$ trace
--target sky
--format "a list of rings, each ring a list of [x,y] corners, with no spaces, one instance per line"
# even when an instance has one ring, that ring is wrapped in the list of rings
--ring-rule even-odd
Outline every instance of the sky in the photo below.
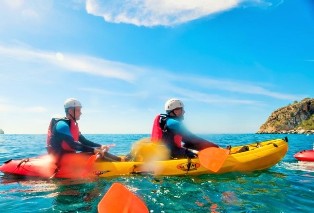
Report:
[[[7,134],[46,134],[51,117],[64,117],[63,102],[68,98],[77,98],[83,105],[81,118],[79,123],[82,134],[120,134],[150,133],[154,117],[160,113],[164,113],[164,103],[171,98],[179,98],[184,102],[186,111],[184,123],[194,133],[214,134],[227,133],[255,133],[271,114],[275,110],[306,98],[314,98],[314,1],[307,0],[149,0],[1,0],[0,13],[0,126]]]

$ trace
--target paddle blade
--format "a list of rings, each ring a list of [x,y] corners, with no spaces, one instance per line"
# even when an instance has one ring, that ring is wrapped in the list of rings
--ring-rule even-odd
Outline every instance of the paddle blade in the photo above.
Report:
[[[149,211],[144,202],[138,197],[130,191],[123,185],[120,183],[114,183],[109,189],[102,199],[101,200],[98,205],[98,212],[101,213],[115,213],[119,212],[124,213],[148,213]]]
[[[201,152],[198,153],[198,157],[201,165],[211,171],[216,172],[221,168],[227,158],[229,154],[230,150],[212,147],[199,151]]]

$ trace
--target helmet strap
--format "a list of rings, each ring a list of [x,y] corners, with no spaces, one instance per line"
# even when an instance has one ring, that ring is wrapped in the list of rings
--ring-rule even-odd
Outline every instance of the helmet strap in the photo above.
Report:
[[[74,107],[73,109],[74,113],[73,111],[74,117],[73,119],[76,123],[76,118],[75,114],[76,108]]]
[[[177,116],[174,111],[175,110],[173,110],[169,112],[169,115],[173,117],[177,117]]]
[[[71,108],[73,109],[73,115],[68,112],[68,114],[76,123],[75,111],[75,107]]]
[[[183,115],[178,116],[174,111],[173,109],[170,113],[169,111],[169,115],[168,113],[169,116],[179,120],[183,120],[184,119]]]

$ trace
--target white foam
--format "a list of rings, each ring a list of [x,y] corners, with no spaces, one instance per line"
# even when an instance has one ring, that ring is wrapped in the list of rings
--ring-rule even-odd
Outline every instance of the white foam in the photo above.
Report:
[[[297,170],[309,172],[314,172],[314,162],[299,161],[297,162],[292,163],[284,162],[282,163],[283,167],[289,170]]]

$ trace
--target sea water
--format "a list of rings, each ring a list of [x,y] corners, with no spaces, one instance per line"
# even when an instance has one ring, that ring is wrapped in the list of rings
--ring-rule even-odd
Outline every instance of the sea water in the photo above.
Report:
[[[292,157],[296,152],[306,149],[313,149],[314,135],[245,134],[214,134],[201,136],[218,144],[223,147],[241,145],[264,140],[287,137],[289,141],[289,150],[286,156],[278,164],[267,170],[244,173],[211,174],[196,176],[174,176],[156,177],[148,175],[141,175],[129,177],[122,177],[106,178],[88,181],[84,180],[56,179],[48,180],[37,178],[18,178],[14,176],[6,175],[0,172],[0,211],[13,213],[30,212],[97,212],[97,205],[110,186],[115,182],[120,182],[127,186],[131,191],[143,199],[150,211],[156,213],[163,212],[167,213],[178,212],[210,212],[214,213],[221,212],[313,212],[314,182],[314,163],[299,162]],[[0,164],[10,159],[21,159],[46,154],[45,141],[46,135],[11,135],[5,134],[0,136]],[[126,154],[130,149],[132,143],[149,135],[124,134],[108,135],[84,135],[90,140],[103,144],[117,144],[109,151],[115,154]]]

